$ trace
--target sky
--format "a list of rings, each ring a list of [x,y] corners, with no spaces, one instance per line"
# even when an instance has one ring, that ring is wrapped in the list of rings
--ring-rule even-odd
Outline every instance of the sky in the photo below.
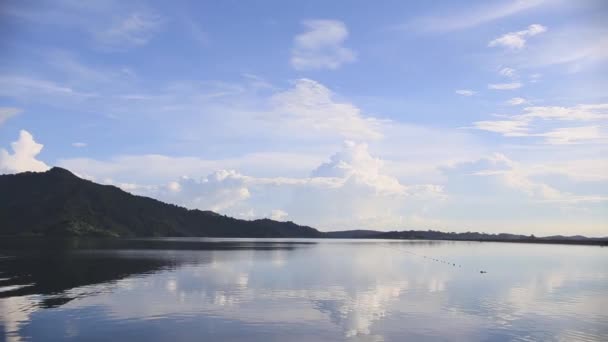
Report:
[[[0,174],[48,170],[52,165],[66,168],[83,178],[186,207],[211,210],[243,219],[270,218],[310,225],[325,231],[346,229],[475,231],[549,235],[608,236],[608,23],[608,3],[599,0],[455,1],[299,1],[65,1],[7,1],[0,6]]]

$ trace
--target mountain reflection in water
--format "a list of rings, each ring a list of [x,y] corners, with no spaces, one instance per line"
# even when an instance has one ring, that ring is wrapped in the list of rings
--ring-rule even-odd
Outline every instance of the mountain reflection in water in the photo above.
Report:
[[[607,249],[599,247],[424,241],[195,239],[178,238],[174,239],[103,240],[1,240],[0,245],[0,332],[8,341],[39,340],[121,340],[246,340],[250,341],[287,340],[293,341],[328,340],[378,341],[425,340],[599,340],[608,334],[608,316],[604,313],[608,296]],[[480,274],[478,269],[488,269],[488,274]]]

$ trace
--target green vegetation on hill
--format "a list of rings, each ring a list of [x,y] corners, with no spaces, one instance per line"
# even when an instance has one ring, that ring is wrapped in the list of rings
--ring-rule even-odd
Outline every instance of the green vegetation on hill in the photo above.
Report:
[[[145,197],[132,195],[114,186],[102,185],[79,178],[67,170],[55,167],[46,172],[38,173],[28,172],[12,175],[0,175],[0,235],[84,236],[135,237],[190,236],[225,237],[319,237],[323,234],[311,227],[300,226],[290,222],[279,222],[267,219],[249,221],[230,218],[210,211],[190,210]]]

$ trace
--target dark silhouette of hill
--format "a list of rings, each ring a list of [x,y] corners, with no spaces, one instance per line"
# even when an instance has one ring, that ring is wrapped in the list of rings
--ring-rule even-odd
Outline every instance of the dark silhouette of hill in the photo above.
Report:
[[[48,171],[39,173],[29,172],[12,175],[0,175],[0,235],[88,236],[143,237],[181,236],[230,237],[321,237],[322,233],[311,227],[301,226],[291,222],[279,222],[267,219],[248,221],[223,216],[211,211],[190,210],[149,198],[130,194],[114,186],[97,184],[80,178],[65,169],[54,167]]]
[[[375,239],[402,239],[441,240],[464,241],[508,242],[533,243],[581,244],[598,245],[608,245],[608,238],[590,238],[578,235],[574,236],[560,236],[536,237],[533,235],[522,235],[502,233],[498,234],[491,234],[475,232],[465,232],[461,233],[451,232],[445,232],[430,230],[425,231],[419,230],[410,230],[408,231],[401,231],[379,232],[366,236],[366,238]]]
[[[325,233],[325,237],[330,238],[369,238],[382,233],[383,232],[372,230],[347,230],[345,231],[334,231]]]
[[[329,232],[321,232],[311,227],[298,225],[292,222],[280,222],[268,219],[262,219],[249,221],[232,218],[211,211],[191,210],[146,197],[130,194],[112,185],[101,185],[78,177],[65,169],[55,167],[45,172],[28,172],[12,175],[0,175],[0,236],[44,236],[155,237],[181,236],[218,237],[261,237],[330,238],[409,239],[551,243],[608,245],[608,238],[587,238],[583,236],[558,236],[540,237],[510,234],[490,234],[475,232],[456,233],[427,230],[410,230],[386,232],[370,230],[352,230]]]

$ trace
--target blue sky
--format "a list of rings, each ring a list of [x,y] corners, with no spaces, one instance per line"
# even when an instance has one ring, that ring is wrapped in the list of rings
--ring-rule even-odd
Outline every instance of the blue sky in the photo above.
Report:
[[[4,1],[0,12],[0,173],[42,171],[53,165],[65,167],[86,178],[191,208],[210,209],[245,219],[267,217],[307,224],[327,230],[360,228],[473,231],[608,236],[608,77],[608,26],[602,20],[608,13],[605,1],[566,1],[556,0],[452,2],[356,1],[163,2],[65,1]]]

